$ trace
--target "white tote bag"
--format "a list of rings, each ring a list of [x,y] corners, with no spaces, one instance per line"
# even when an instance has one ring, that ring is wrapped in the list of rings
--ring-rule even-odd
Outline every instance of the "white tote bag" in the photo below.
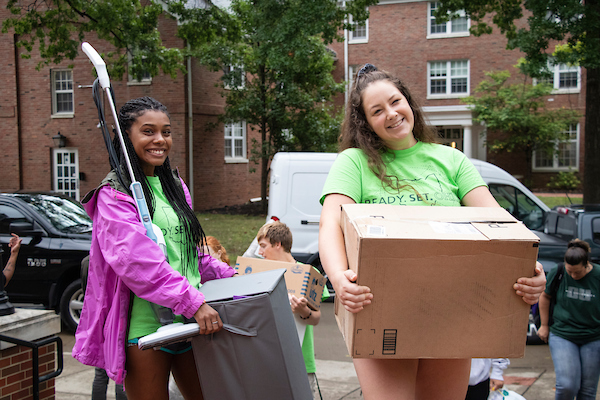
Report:
[[[488,398],[488,400],[526,400],[524,397],[517,393],[511,390],[503,389],[502,389],[495,391],[491,392]]]

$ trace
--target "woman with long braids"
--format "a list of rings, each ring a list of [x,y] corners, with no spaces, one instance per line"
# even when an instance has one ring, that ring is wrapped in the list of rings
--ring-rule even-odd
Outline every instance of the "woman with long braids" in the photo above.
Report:
[[[344,238],[340,223],[340,205],[352,203],[369,203],[394,194],[398,205],[457,206],[474,206],[499,207],[478,172],[463,153],[450,147],[435,144],[435,131],[425,123],[422,111],[404,84],[394,76],[368,63],[359,71],[349,97],[341,135],[341,150],[328,175],[321,200],[323,207],[320,220],[319,247],[322,264],[335,290],[336,296],[345,310],[356,313],[369,306],[374,296],[370,288],[356,283],[357,275],[348,268]],[[470,359],[356,359],[354,364],[365,399],[464,400],[467,389],[470,369]],[[535,304],[544,288],[545,278],[541,264],[537,263],[535,277],[518,279],[514,286],[517,295],[530,304]]]
[[[82,203],[93,220],[93,230],[86,295],[72,355],[82,363],[105,369],[110,377],[118,383],[124,382],[128,399],[168,399],[168,381],[171,371],[185,399],[203,399],[190,343],[174,345],[155,350],[140,350],[137,345],[138,338],[154,332],[165,322],[157,315],[174,315],[174,322],[193,317],[200,327],[200,334],[211,334],[222,329],[222,322],[217,312],[207,304],[198,289],[203,281],[233,276],[235,272],[230,266],[198,251],[197,243],[205,243],[205,235],[191,207],[191,198],[187,188],[176,172],[171,170],[168,155],[172,145],[170,117],[165,106],[149,96],[128,101],[119,111],[119,120],[136,179],[141,183],[153,222],[164,234],[167,250],[167,258],[156,243],[146,236],[146,230],[140,222],[134,201],[129,190],[130,180],[127,176],[124,158],[116,162],[115,154],[122,154],[118,137],[113,142],[111,161],[112,170],[97,188],[86,195]]]

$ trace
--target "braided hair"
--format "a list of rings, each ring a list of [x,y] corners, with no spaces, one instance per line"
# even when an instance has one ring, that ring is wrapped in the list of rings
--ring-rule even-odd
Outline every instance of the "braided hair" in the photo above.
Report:
[[[176,214],[183,229],[182,235],[185,239],[180,242],[180,249],[183,254],[182,264],[184,275],[195,257],[198,243],[205,243],[205,234],[194,212],[186,201],[185,194],[180,184],[173,175],[168,156],[161,166],[155,167],[155,174],[159,179],[166,198]],[[119,111],[118,117],[127,151],[129,155],[135,179],[141,183],[151,217],[155,215],[155,199],[132,143],[128,133],[132,125],[141,115],[150,110],[163,112],[170,118],[166,107],[154,98],[146,96],[131,100],[124,104]],[[127,170],[126,163],[119,138],[115,135],[113,145],[120,158],[120,168],[117,173],[121,180],[125,180],[122,172]],[[129,183],[124,185],[129,191]]]

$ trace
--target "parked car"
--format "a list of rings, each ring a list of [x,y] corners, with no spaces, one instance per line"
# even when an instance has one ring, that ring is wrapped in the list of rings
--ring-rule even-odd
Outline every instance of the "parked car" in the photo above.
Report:
[[[23,303],[40,304],[47,308],[59,312],[66,328],[72,331],[76,330],[83,301],[83,293],[81,285],[80,272],[81,260],[90,252],[92,221],[79,203],[68,197],[54,193],[37,193],[0,194],[0,245],[4,253],[4,263],[10,252],[8,244],[12,232],[17,234],[23,239],[14,276],[6,288],[11,303]]]
[[[591,250],[591,262],[600,263],[600,205],[569,205],[555,207],[547,213],[543,230],[534,232],[540,237],[538,259],[543,265],[546,273],[555,268],[558,264],[563,262],[568,242],[573,239],[578,238],[584,240],[590,244]],[[541,342],[537,336],[537,330],[540,324],[539,310],[534,305],[530,319],[530,328],[528,334],[528,343],[537,343]]]

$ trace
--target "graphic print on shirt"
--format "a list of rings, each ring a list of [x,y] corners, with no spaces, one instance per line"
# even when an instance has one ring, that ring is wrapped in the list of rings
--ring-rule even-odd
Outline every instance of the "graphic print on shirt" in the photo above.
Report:
[[[402,188],[400,193],[395,195],[390,193],[391,189],[383,190],[380,191],[387,194],[365,199],[364,203],[369,204],[380,204],[403,205],[411,206],[415,205],[438,206],[436,205],[455,206],[460,206],[460,202],[457,196],[446,188],[436,172],[430,172],[422,178],[408,179],[401,179],[398,181],[400,186],[407,185]]]
[[[565,291],[566,298],[583,301],[590,302],[595,296],[590,289],[579,288],[577,287],[569,286]]]
[[[187,241],[184,232],[184,228],[177,217],[170,205],[164,205],[158,207],[155,211],[153,222],[158,226],[159,226],[167,242],[177,243],[183,246]]]

